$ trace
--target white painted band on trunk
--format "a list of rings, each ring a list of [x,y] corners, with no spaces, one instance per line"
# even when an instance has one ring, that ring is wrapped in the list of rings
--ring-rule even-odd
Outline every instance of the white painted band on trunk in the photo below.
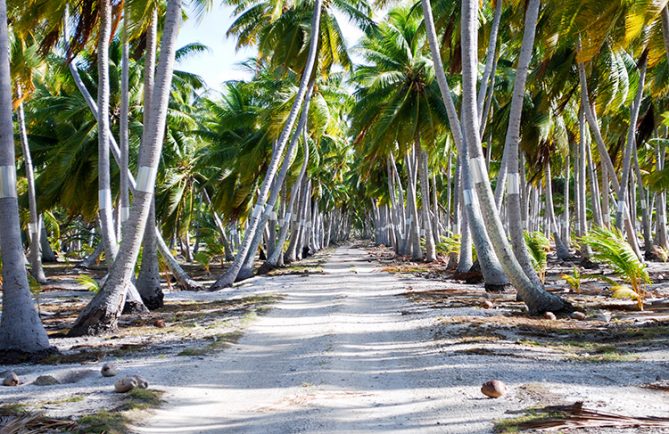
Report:
[[[139,166],[138,173],[136,183],[136,190],[147,193],[153,193],[157,171],[157,167],[153,168],[148,166]]]
[[[411,225],[413,222],[413,216],[409,216],[411,217],[407,218],[406,223],[407,225]]]
[[[273,211],[273,206],[267,205],[264,210],[266,216],[271,219],[271,218]]]
[[[647,205],[646,201],[647,200],[643,199],[641,201],[641,209],[646,209]]]
[[[617,208],[619,213],[623,213],[625,209],[626,204],[624,200],[620,200],[622,201],[618,201]]]
[[[287,222],[291,221],[291,216],[293,215],[289,212],[287,212],[284,217],[284,221]]]
[[[484,181],[486,172],[484,159],[480,157],[476,157],[474,158],[470,158],[470,175],[472,179],[474,184],[480,183]]]
[[[305,226],[305,221],[303,218],[301,221],[300,219],[299,226]]]
[[[17,197],[16,184],[16,170],[14,165],[10,165],[6,166],[0,166],[0,198],[13,197]]]
[[[420,236],[423,237],[425,236],[425,229],[421,229],[420,232]]]
[[[254,218],[258,217],[262,212],[264,207],[263,206],[263,205],[258,204],[253,208],[251,217]]]
[[[463,191],[463,199],[465,206],[467,206],[472,205],[475,197],[475,192],[471,189],[466,189],[464,190]]]
[[[103,189],[98,191],[98,195],[99,207],[100,210],[103,210],[111,206],[111,190],[109,189]]]
[[[507,194],[509,195],[516,194],[520,194],[520,182],[519,180],[520,178],[518,173],[507,174],[506,186],[507,188]]]
[[[271,212],[270,217],[269,215],[270,220],[275,221],[277,220],[277,213],[275,212]]]
[[[28,223],[28,231],[31,235],[31,236],[35,235],[39,233],[39,223]]]
[[[120,211],[121,215],[121,222],[123,223],[127,221],[129,219],[130,207],[122,207]]]

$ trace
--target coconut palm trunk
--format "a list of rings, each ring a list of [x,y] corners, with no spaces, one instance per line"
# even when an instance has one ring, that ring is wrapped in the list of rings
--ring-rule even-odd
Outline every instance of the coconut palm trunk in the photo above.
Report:
[[[176,47],[176,40],[181,13],[181,0],[169,0],[167,6],[160,55],[151,102],[151,110],[148,123],[143,132],[142,145],[138,161],[139,170],[137,183],[128,221],[124,228],[118,256],[110,270],[108,279],[99,292],[81,313],[70,331],[71,336],[89,335],[116,329],[118,320],[125,299],[126,289],[130,284],[150,209],[155,187],[155,182],[165,131],[167,109],[170,93]]]
[[[3,293],[2,298],[2,316],[0,322],[0,350],[6,355],[13,353],[38,353],[48,351],[50,347],[48,338],[35,307],[29,287],[25,265],[25,258],[21,240],[16,183],[16,175],[12,110],[12,90],[9,65],[9,38],[7,24],[7,9],[5,0],[0,0],[0,187],[0,256],[2,260]]]
[[[586,186],[587,182],[586,173],[586,166],[587,162],[586,153],[587,138],[586,140],[587,128],[584,111],[582,107],[579,113],[579,148],[578,181],[576,187],[579,205],[578,212],[578,234],[581,238],[587,235],[588,231],[587,227],[586,198]],[[581,251],[581,255],[585,261],[589,260],[592,253],[588,244],[581,241],[580,247]]]
[[[298,140],[303,130],[306,128],[310,101],[314,83],[315,82],[311,82],[304,100],[300,118],[293,134],[291,141],[286,149],[281,168],[277,177],[274,181],[267,204],[267,211],[263,213],[260,217],[259,227],[263,229],[270,219],[273,208],[274,209],[296,150]],[[255,262],[255,254],[260,244],[262,237],[262,231],[256,231],[255,235],[245,261],[237,276],[237,281],[251,277],[253,274],[253,266]]]
[[[479,115],[479,123],[482,125],[487,114],[487,110],[484,110],[484,104],[489,96],[491,101],[493,91],[491,77],[494,73],[494,68],[496,64],[496,53],[497,39],[501,18],[503,6],[503,0],[496,0],[495,9],[490,34],[486,57],[486,62],[480,84],[477,100],[477,108]],[[484,131],[480,131],[481,137]]]
[[[109,148],[109,102],[110,97],[109,68],[109,44],[111,36],[112,18],[112,11],[111,0],[98,0],[98,5],[100,17],[100,23],[97,58],[98,78],[97,104],[99,113],[98,120],[98,176],[99,210],[101,229],[101,236],[105,249],[105,256],[108,269],[112,265],[118,249],[116,236],[114,228],[113,209],[111,191]]]
[[[160,283],[160,272],[157,254],[156,226],[155,205],[155,198],[152,198],[147,222],[142,241],[143,248],[140,269],[137,279],[136,286],[144,302],[149,309],[155,309],[163,306],[164,295]],[[152,96],[154,85],[156,57],[157,33],[157,11],[154,7],[146,34],[146,40],[144,74],[144,90],[143,101],[145,114],[143,121],[144,127],[147,129],[152,106]]]
[[[569,250],[567,246],[562,238],[557,224],[554,206],[552,190],[552,178],[550,161],[547,161],[545,167],[546,198],[546,202],[547,216],[551,232],[552,232],[556,247],[556,252],[558,259],[565,260],[570,257]]]
[[[262,215],[273,210],[265,205],[270,187],[276,175],[282,155],[307,92],[308,85],[315,64],[318,47],[322,0],[314,0],[314,10],[311,25],[310,45],[306,64],[302,74],[301,81],[290,112],[279,137],[269,165],[261,186],[256,204],[254,208],[240,248],[233,262],[227,271],[211,286],[210,290],[218,290],[230,286],[235,282],[253,242]]]
[[[616,172],[603,139],[594,111],[590,104],[584,63],[577,63],[578,67],[582,101],[585,108],[586,119],[590,127],[590,131],[594,136],[602,163],[602,171],[606,170],[606,176],[613,184],[614,191],[618,194],[622,189],[617,177]],[[618,197],[618,202],[623,204],[621,208],[624,215],[624,225],[628,240],[638,258],[642,259],[634,226],[629,214],[629,209],[624,204],[624,197]],[[602,191],[602,194],[608,194],[608,182],[607,184],[607,191]],[[607,215],[603,209],[603,215]],[[604,201],[608,201],[608,197]]]
[[[121,80],[121,101],[119,127],[120,162],[119,166],[120,176],[120,225],[122,226],[127,221],[130,203],[128,174],[129,154],[129,133],[128,129],[129,121],[129,47],[127,25],[127,17],[124,19],[122,33],[122,56],[121,63],[122,67]]]
[[[529,65],[531,61],[540,6],[540,0],[529,0],[525,16],[523,37],[517,66],[507,129],[504,152],[507,158],[505,166],[506,171],[507,207],[507,212],[510,236],[514,254],[528,278],[539,288],[541,282],[534,269],[524,239],[524,229],[522,225],[520,197],[520,183],[519,170],[525,170],[519,167],[518,161],[519,153],[520,130],[522,111]],[[503,188],[499,184],[497,188]]]
[[[632,107],[630,117],[630,123],[628,129],[627,140],[624,152],[623,161],[623,167],[618,195],[618,201],[615,224],[618,229],[622,231],[623,225],[623,220],[625,217],[625,212],[627,194],[631,172],[633,158],[632,154],[636,152],[636,144],[635,140],[637,128],[637,122],[642,98],[646,72],[646,63],[647,55],[644,51],[639,62],[639,79],[637,91]]]
[[[419,134],[417,135],[415,143],[415,150],[417,161],[418,178],[419,178],[421,193],[421,199],[422,227],[424,228],[425,248],[425,260],[431,262],[436,260],[436,249],[433,232],[432,221],[430,214],[430,193],[428,167],[428,159],[427,154],[421,147]]]
[[[290,196],[290,201],[287,207],[281,223],[280,233],[274,249],[266,262],[267,266],[272,267],[278,266],[283,256],[283,247],[287,238],[291,223],[292,214],[297,204],[297,200],[300,195],[300,187],[304,180],[309,159],[309,155],[310,151],[307,139],[306,129],[303,133],[304,155],[302,165],[299,174],[297,178],[291,187]]]
[[[462,128],[445,74],[433,18],[430,0],[421,0],[423,10],[424,20],[437,81],[446,110],[452,134],[457,150],[461,154],[467,143],[464,137]],[[494,250],[491,244],[481,217],[477,202],[473,202],[468,209],[469,229],[478,252],[489,252],[489,255],[483,255],[479,261],[484,276],[488,277],[486,284],[494,286],[502,286],[508,283]],[[469,172],[463,172],[462,186],[468,181],[463,176],[469,176]],[[457,213],[457,200],[454,213]],[[472,232],[472,228],[476,228],[476,232]],[[475,218],[478,222],[472,222]]]
[[[17,99],[20,100],[17,111],[17,121],[20,134],[19,133],[24,159],[24,163],[28,185],[28,194],[30,218],[29,228],[30,244],[28,259],[29,259],[31,275],[40,283],[45,283],[47,279],[43,271],[40,238],[41,234],[40,221],[37,206],[34,171],[31,156],[25,122],[25,117],[22,99],[22,90],[20,85],[17,85]]]
[[[478,199],[491,242],[507,276],[532,314],[536,314],[547,311],[556,311],[566,308],[565,302],[558,297],[549,293],[540,285],[535,285],[528,277],[516,258],[506,236],[497,209],[482,155],[482,149],[479,134],[478,115],[476,107],[476,89],[478,38],[477,29],[478,0],[462,0],[462,7],[461,22],[463,101],[462,105],[464,124],[464,131],[469,153],[469,170],[471,171]],[[537,24],[529,22],[534,28]],[[530,0],[530,8],[534,0]]]
[[[417,205],[416,192],[416,177],[414,173],[415,167],[414,147],[405,156],[405,162],[408,173],[407,190],[408,200],[407,200],[409,209],[408,230],[411,248],[412,259],[415,261],[422,261],[424,257],[420,244],[420,224]]]

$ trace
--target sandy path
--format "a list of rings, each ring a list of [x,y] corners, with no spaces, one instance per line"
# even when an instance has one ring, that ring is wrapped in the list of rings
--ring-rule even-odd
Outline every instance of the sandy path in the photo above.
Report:
[[[647,379],[659,366],[636,370],[628,364],[618,376],[598,367],[569,363],[541,366],[538,361],[451,353],[434,339],[431,327],[439,311],[423,310],[400,295],[407,285],[396,276],[378,271],[378,264],[368,262],[365,251],[341,247],[329,259],[322,275],[279,277],[267,282],[288,296],[270,312],[253,323],[238,344],[216,355],[200,360],[183,360],[183,369],[171,385],[155,384],[168,392],[167,403],[136,430],[142,433],[204,433],[227,432],[282,433],[303,432],[437,432],[460,433],[491,432],[493,420],[504,416],[504,411],[523,409],[537,402],[529,395],[514,391],[502,400],[484,399],[479,391],[481,382],[493,378],[502,378],[513,387],[526,383],[540,384],[539,401],[550,397],[542,394],[543,386],[571,400],[589,398],[608,410],[623,409],[630,413],[667,411],[667,399],[636,388],[626,388],[627,403],[619,407],[621,387]],[[246,291],[265,281],[261,278]]]
[[[280,290],[288,296],[270,312],[251,325],[238,345],[207,361],[181,379],[180,383],[192,383],[191,387],[168,388],[168,403],[137,431],[146,433],[189,432],[325,432],[384,431],[390,429],[422,430],[432,426],[442,433],[446,428],[438,423],[445,409],[438,396],[452,391],[437,388],[441,382],[440,354],[430,343],[428,321],[420,316],[405,315],[412,308],[402,296],[403,286],[395,276],[377,271],[379,265],[367,262],[364,251],[340,247],[324,266],[325,274],[296,279],[298,284]],[[463,432],[465,424],[472,431],[472,419],[463,408],[457,413],[450,407],[448,418],[453,432]],[[478,425],[479,430],[488,424]]]

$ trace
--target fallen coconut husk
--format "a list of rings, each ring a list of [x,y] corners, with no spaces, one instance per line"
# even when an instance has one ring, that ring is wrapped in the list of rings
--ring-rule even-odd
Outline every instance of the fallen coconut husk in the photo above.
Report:
[[[651,427],[660,428],[669,428],[669,417],[633,417],[583,408],[583,402],[580,401],[570,405],[549,406],[538,409],[533,409],[531,413],[537,417],[526,421],[520,421],[512,426],[515,430],[555,429],[584,428],[647,428]]]

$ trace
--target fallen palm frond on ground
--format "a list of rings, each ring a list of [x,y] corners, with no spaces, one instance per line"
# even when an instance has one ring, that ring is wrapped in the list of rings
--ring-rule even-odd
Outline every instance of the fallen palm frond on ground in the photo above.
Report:
[[[588,409],[583,407],[583,402],[577,402],[570,405],[549,406],[538,409],[529,410],[526,415],[520,417],[498,421],[495,427],[495,432],[513,432],[526,430],[549,429],[590,428],[669,428],[669,417],[632,417]]]
[[[48,417],[40,413],[34,413],[22,410],[15,413],[7,412],[0,408],[0,433],[5,434],[35,433],[46,432],[55,432],[70,431],[77,427],[76,421],[66,420]]]

